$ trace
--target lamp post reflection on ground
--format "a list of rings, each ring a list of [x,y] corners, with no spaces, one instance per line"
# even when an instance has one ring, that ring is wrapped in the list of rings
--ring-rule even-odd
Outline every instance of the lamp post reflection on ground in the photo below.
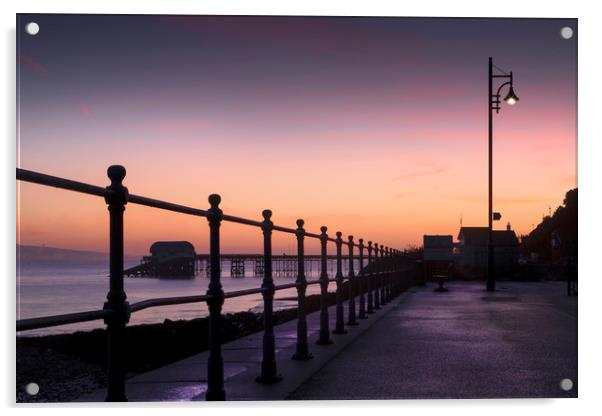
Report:
[[[488,223],[487,266],[486,287],[487,291],[495,291],[494,256],[493,233],[493,208],[492,197],[493,177],[492,173],[493,157],[493,111],[499,112],[501,108],[500,93],[505,86],[509,86],[508,93],[503,100],[509,105],[513,105],[520,101],[513,88],[513,75],[512,70],[509,74],[494,65],[491,57],[489,57],[488,70],[488,145],[489,152],[488,174],[488,185],[489,189],[488,200]],[[498,79],[507,80],[498,87],[497,92],[493,95],[494,79]],[[494,74],[494,67],[498,71]]]

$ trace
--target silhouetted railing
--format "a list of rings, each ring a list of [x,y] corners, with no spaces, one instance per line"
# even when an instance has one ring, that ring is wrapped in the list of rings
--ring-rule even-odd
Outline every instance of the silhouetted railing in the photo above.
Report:
[[[298,219],[296,229],[276,225],[271,221],[272,211],[262,211],[263,221],[257,221],[224,214],[219,207],[222,198],[215,194],[209,196],[210,209],[203,210],[130,194],[123,183],[126,173],[124,166],[109,166],[107,173],[112,183],[105,188],[22,169],[16,171],[17,180],[103,197],[109,209],[110,282],[106,301],[102,309],[76,313],[17,320],[16,325],[17,332],[102,319],[107,326],[108,342],[108,379],[106,401],[127,401],[125,386],[125,329],[131,314],[147,308],[199,302],[206,302],[209,310],[209,343],[207,400],[225,400],[223,363],[221,347],[221,311],[225,299],[261,293],[264,305],[264,328],[261,373],[257,378],[258,383],[275,383],[283,377],[278,373],[275,357],[275,344],[273,314],[274,291],[292,288],[297,288],[298,305],[297,346],[293,359],[304,360],[312,358],[308,345],[305,300],[307,286],[320,284],[320,328],[317,344],[331,344],[328,311],[328,284],[336,281],[336,323],[335,334],[345,334],[343,300],[342,245],[348,246],[349,272],[347,278],[349,288],[348,325],[357,325],[355,299],[359,295],[359,319],[363,319],[397,295],[412,282],[413,274],[409,273],[407,260],[400,251],[368,242],[368,260],[364,267],[363,238],[356,245],[351,235],[345,243],[340,232],[336,233],[336,239],[328,237],[326,226],[321,227],[320,234],[307,232],[304,228],[304,220]],[[205,295],[147,299],[129,305],[124,288],[123,259],[124,255],[123,215],[127,202],[179,213],[207,218],[209,225],[210,282]],[[220,279],[220,227],[222,220],[261,228],[263,236],[264,278],[260,288],[235,291],[224,293]],[[297,240],[298,274],[296,282],[275,286],[272,277],[272,231],[294,234]],[[304,267],[304,238],[314,238],[320,241],[321,272],[318,280],[306,281]],[[337,272],[334,279],[329,278],[327,268],[328,242],[335,243]],[[356,275],[354,271],[354,249],[358,246],[360,269]]]

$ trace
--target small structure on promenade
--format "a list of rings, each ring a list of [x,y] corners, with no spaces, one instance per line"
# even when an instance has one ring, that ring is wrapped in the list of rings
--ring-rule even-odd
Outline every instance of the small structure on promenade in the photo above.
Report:
[[[453,263],[453,235],[424,235],[423,240],[423,253],[425,280],[436,280],[439,285],[437,291],[447,291],[443,287],[445,280],[449,278]]]
[[[479,273],[486,269],[488,258],[488,227],[461,227],[457,238],[459,242],[457,246],[458,250],[456,265],[466,273]],[[496,271],[511,271],[518,265],[519,249],[519,241],[514,230],[513,231],[509,222],[505,230],[493,230],[494,262]]]

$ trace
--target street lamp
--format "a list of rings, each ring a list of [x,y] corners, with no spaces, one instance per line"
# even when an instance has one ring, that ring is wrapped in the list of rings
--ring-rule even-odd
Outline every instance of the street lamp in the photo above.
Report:
[[[488,72],[488,96],[489,138],[488,142],[489,148],[489,189],[488,224],[488,250],[487,273],[487,283],[486,285],[487,291],[495,291],[494,260],[493,231],[492,227],[493,217],[492,191],[493,185],[492,173],[493,157],[493,111],[499,112],[501,108],[500,94],[503,87],[509,86],[508,93],[503,100],[509,105],[513,105],[520,101],[513,88],[513,75],[512,70],[509,74],[495,66],[498,72],[494,74],[494,65],[491,57],[489,57]],[[498,88],[496,94],[493,94],[494,79],[499,78],[507,81],[502,83]]]

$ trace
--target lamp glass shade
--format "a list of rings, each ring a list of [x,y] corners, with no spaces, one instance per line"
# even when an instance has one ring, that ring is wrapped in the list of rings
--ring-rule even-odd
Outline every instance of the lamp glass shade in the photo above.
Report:
[[[512,105],[517,104],[515,103],[519,101],[518,95],[517,97],[511,85],[509,92],[504,99],[504,100],[508,105]]]

